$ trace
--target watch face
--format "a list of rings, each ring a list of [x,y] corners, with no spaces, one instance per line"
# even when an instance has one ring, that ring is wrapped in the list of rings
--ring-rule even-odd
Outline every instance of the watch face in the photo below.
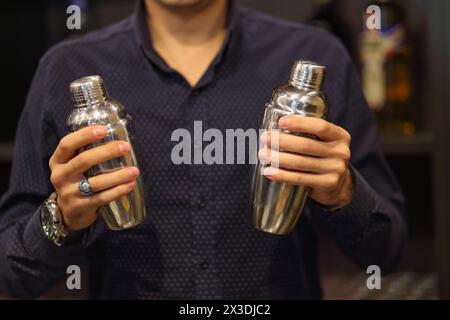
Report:
[[[41,222],[45,235],[50,238],[53,236],[54,230],[53,225],[54,227],[52,214],[47,206],[48,205],[44,205],[41,212]]]

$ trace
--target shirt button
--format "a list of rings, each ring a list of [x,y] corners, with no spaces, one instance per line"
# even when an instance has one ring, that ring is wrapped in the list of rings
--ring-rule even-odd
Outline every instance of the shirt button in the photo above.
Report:
[[[206,270],[209,266],[209,265],[208,261],[204,260],[206,261],[203,261],[200,263],[200,267],[202,270]]]
[[[203,197],[199,197],[197,200],[197,208],[199,209],[203,209],[205,206],[205,198]]]

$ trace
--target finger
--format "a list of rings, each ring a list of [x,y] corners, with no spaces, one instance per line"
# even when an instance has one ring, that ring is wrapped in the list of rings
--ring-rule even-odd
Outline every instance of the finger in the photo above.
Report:
[[[78,176],[83,173],[87,171],[94,166],[103,162],[120,157],[128,153],[131,149],[130,144],[124,141],[111,141],[111,142],[98,146],[88,150],[84,151],[74,158],[69,161],[64,167],[65,175],[68,176]]]
[[[99,207],[109,203],[121,197],[126,195],[133,190],[136,185],[136,181],[133,181],[128,183],[122,184],[106,190],[94,194],[85,198],[91,205],[95,207]]]
[[[326,141],[332,141],[340,139],[343,139],[348,142],[350,141],[350,135],[346,130],[323,119],[310,117],[307,117],[296,115],[282,117],[279,121],[279,125],[281,129],[285,129],[291,132],[305,133],[312,134],[318,136],[321,140]]]
[[[75,156],[77,151],[88,144],[95,142],[105,137],[107,132],[104,126],[96,125],[92,125],[69,134],[62,138],[59,143],[49,162],[51,168],[57,164],[63,164],[67,162]]]
[[[282,169],[278,168],[268,167],[264,169],[264,176],[273,181],[282,182],[295,185],[300,185],[317,189],[324,191],[328,191],[334,189],[338,181],[338,176],[334,174],[318,174],[302,172],[295,172]]]
[[[290,152],[307,155],[321,157],[329,157],[334,155],[333,148],[331,148],[329,143],[308,138],[285,133],[278,133],[274,134],[270,131],[263,133],[261,138],[262,142],[272,149],[280,150]]]
[[[114,187],[118,185],[127,183],[132,181],[138,177],[139,172],[138,168],[134,167],[128,167],[112,172],[99,175],[89,178],[89,182],[91,186],[91,190],[94,192],[97,192]]]
[[[92,192],[97,193],[104,190],[123,184],[130,182],[137,178],[139,174],[139,170],[135,167],[128,167],[112,172],[102,174],[92,177],[88,178],[89,183]],[[70,195],[81,195],[79,188],[79,182],[70,185]]]
[[[284,152],[280,152],[272,149],[265,148],[258,151],[258,156],[262,163],[267,164],[276,164],[271,166],[277,166],[284,169],[317,173],[335,172],[340,170],[339,166],[342,162],[336,160],[332,158],[320,158]]]

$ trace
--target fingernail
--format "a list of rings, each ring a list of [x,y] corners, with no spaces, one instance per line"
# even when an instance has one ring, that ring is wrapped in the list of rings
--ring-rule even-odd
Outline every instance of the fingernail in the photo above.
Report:
[[[99,137],[97,138],[103,137],[106,133],[106,129],[102,126],[98,126],[93,129],[93,132],[94,136]]]
[[[282,117],[279,121],[279,127],[282,128],[287,128],[289,124],[289,118],[285,117]]]
[[[268,175],[269,176],[274,175],[278,172],[278,168],[270,167],[268,167],[264,169],[264,175]]]
[[[124,154],[130,151],[131,148],[129,144],[127,143],[122,143],[120,144],[119,145],[119,149],[122,154]]]
[[[128,167],[128,173],[130,177],[134,177],[138,176],[139,172],[138,168],[134,167],[130,167],[129,169]]]
[[[134,188],[136,184],[136,183],[137,182],[133,181],[129,183],[128,186],[130,190]]]
[[[267,144],[269,140],[269,137],[267,132],[266,132],[262,134],[260,138],[260,140],[262,144]]]
[[[268,156],[267,158],[267,153],[266,149],[260,149],[258,152],[258,157],[261,162],[261,163],[266,164],[267,160]]]

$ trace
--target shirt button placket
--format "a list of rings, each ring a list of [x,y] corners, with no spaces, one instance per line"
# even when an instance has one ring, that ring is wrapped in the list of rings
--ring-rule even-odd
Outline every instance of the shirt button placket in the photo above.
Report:
[[[191,170],[192,187],[191,194],[193,229],[195,249],[196,271],[194,274],[197,291],[197,298],[208,298],[217,296],[217,282],[215,278],[214,265],[214,251],[215,223],[214,218],[209,211],[208,197],[211,187],[208,175],[209,166],[203,164],[193,164]],[[202,121],[203,133],[206,129],[207,107],[204,96],[198,90],[194,90],[190,96],[191,102],[190,116],[191,126],[193,125],[193,121]],[[203,153],[203,145],[202,141],[194,141],[194,148],[199,148]]]

